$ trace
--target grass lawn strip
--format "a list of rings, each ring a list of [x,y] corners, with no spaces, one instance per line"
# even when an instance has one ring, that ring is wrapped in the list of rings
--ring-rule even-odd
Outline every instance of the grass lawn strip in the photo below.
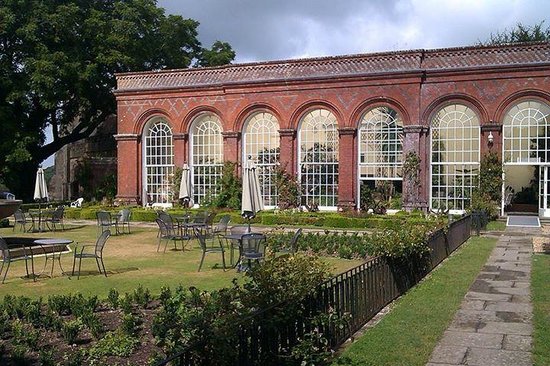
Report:
[[[364,335],[346,349],[332,365],[405,365],[410,366],[426,364],[433,350],[458,309],[468,289],[487,260],[497,241],[493,238],[473,237],[421,283],[397,300],[392,310],[374,327],[366,331]]]
[[[550,365],[550,273],[550,255],[540,254],[533,256],[532,269],[532,276],[531,289],[534,312],[534,316],[533,320],[534,326],[534,336],[533,357],[534,365],[539,366]]]

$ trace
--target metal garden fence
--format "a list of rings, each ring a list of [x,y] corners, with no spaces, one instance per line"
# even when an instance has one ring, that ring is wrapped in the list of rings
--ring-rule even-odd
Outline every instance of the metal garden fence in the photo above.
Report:
[[[283,303],[257,312],[234,325],[226,339],[224,359],[228,364],[244,366],[260,365],[264,366],[277,365],[292,365],[297,364],[290,353],[291,349],[306,337],[322,333],[327,339],[332,348],[338,347],[376,315],[384,307],[407,291],[469,238],[472,227],[472,218],[468,215],[433,233],[426,243],[430,249],[430,259],[427,266],[417,267],[410,263],[390,263],[382,257],[377,257],[332,278],[323,283],[309,296],[299,303]],[[174,365],[191,366],[212,364],[203,357],[205,344],[197,344],[156,365]],[[334,323],[318,322],[319,315],[328,317],[335,316],[343,321]]]

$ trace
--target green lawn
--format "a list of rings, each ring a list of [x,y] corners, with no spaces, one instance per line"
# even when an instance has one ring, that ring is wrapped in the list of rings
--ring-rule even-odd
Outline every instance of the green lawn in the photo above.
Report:
[[[438,341],[450,323],[459,307],[465,294],[489,256],[497,241],[493,238],[473,237],[468,242],[437,269],[424,281],[397,300],[390,313],[383,317],[377,325],[370,329],[354,343],[343,352],[333,365],[352,365],[357,366],[378,365],[401,365],[405,366],[425,365]]]
[[[539,254],[533,256],[532,267],[532,281],[531,285],[533,306],[534,306],[534,336],[533,359],[535,365],[539,366],[550,365],[550,255]]]
[[[505,231],[506,227],[506,222],[502,221],[490,221],[487,225],[486,231]]]
[[[110,288],[116,288],[120,293],[131,292],[140,284],[150,289],[153,294],[158,293],[162,286],[174,287],[180,284],[186,287],[193,286],[205,290],[209,290],[230,286],[233,278],[243,278],[242,274],[237,273],[233,268],[223,272],[221,257],[218,253],[207,254],[202,270],[197,273],[201,252],[197,243],[192,241],[192,249],[186,252],[169,250],[174,246],[169,243],[167,253],[157,253],[157,228],[132,227],[132,234],[113,236],[108,240],[104,252],[105,264],[108,274],[107,278],[98,273],[96,264],[93,259],[84,260],[82,266],[82,274],[79,280],[74,277],[62,276],[56,264],[53,278],[41,277],[36,282],[22,278],[24,274],[24,261],[16,262],[11,265],[5,284],[0,284],[0,298],[7,294],[37,297],[63,293],[80,292],[85,295],[96,294],[100,297],[106,297]],[[68,238],[80,243],[94,244],[97,233],[96,226],[78,226],[62,232],[49,232],[41,234],[23,234],[19,231],[13,232],[11,228],[0,229],[0,236],[27,236],[47,238],[58,237]],[[333,267],[335,272],[341,272],[361,263],[361,261],[330,258],[325,258]],[[65,271],[72,269],[72,253],[64,255],[62,262]],[[44,261],[40,257],[36,262],[37,269],[42,269]],[[229,256],[227,252],[226,259],[229,265]]]

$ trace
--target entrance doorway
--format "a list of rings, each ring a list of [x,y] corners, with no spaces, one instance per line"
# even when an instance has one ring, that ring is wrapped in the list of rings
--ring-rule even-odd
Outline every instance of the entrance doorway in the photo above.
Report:
[[[539,168],[539,217],[550,218],[550,165],[540,165]]]
[[[503,192],[502,214],[528,214],[539,215],[539,200],[540,196],[539,191],[539,165],[511,164],[505,164],[503,168],[504,177]]]

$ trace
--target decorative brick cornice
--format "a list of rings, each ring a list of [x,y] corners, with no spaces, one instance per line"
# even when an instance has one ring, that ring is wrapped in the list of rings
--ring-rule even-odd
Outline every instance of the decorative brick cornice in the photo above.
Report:
[[[429,127],[421,125],[408,125],[403,127],[403,130],[405,134],[410,134],[415,133],[419,134],[426,133],[429,131]]]
[[[338,129],[339,136],[354,136],[356,133],[357,129],[356,129],[352,127],[344,127]]]
[[[481,132],[498,132],[498,133],[502,132],[502,125],[500,124],[494,123],[491,123],[487,124],[481,125]]]
[[[226,132],[222,132],[222,135],[224,139],[235,138],[239,138],[241,134],[240,132],[232,131],[228,131]]]
[[[296,130],[292,129],[281,129],[278,131],[280,136],[282,137],[282,136],[294,138],[296,135]]]
[[[140,135],[138,134],[118,134],[113,136],[114,137],[116,141],[137,141],[140,139]]]
[[[206,87],[217,87],[227,85],[258,83],[301,81],[305,79],[328,79],[378,75],[383,74],[428,72],[446,70],[478,70],[482,68],[507,67],[548,66],[550,62],[550,42],[539,43],[465,47],[427,50],[412,50],[341,56],[226,65],[217,67],[209,67],[117,74],[117,93],[135,91]]]
[[[188,139],[189,134],[187,133],[174,133],[173,136],[174,140],[182,140],[187,141]]]

